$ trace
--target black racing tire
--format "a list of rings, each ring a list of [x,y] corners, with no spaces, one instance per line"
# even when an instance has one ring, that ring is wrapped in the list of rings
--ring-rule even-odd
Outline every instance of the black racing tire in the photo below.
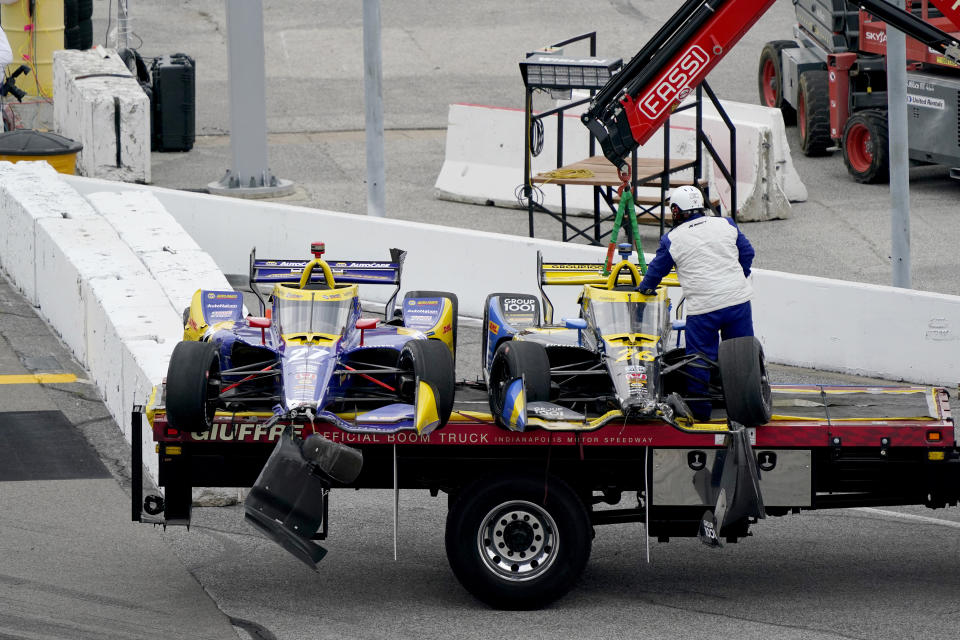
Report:
[[[569,485],[554,476],[535,476],[508,473],[481,479],[460,490],[448,513],[445,536],[446,553],[454,575],[465,588],[478,599],[497,609],[524,610],[540,608],[558,599],[570,590],[583,572],[591,553],[592,531],[589,516],[583,503]]]
[[[442,291],[424,290],[409,291],[404,297],[424,298],[435,297],[447,298],[451,301],[453,308],[453,325],[452,329],[454,350],[453,355],[455,363],[456,357],[457,334],[458,328],[458,299],[455,293]]]
[[[210,431],[219,401],[220,377],[219,355],[217,346],[209,342],[184,341],[177,344],[173,351],[168,367],[166,382],[166,417],[169,425],[182,431],[201,433]]]
[[[77,7],[78,21],[89,20],[93,17],[93,0],[76,0]]]
[[[453,409],[455,389],[454,363],[450,351],[444,343],[434,339],[415,339],[406,343],[401,351],[398,368],[402,370],[401,377],[413,382],[418,379],[428,382],[435,387],[438,413],[441,427],[448,421]],[[401,383],[400,387],[405,396],[403,400],[413,403],[416,385]]]
[[[523,377],[527,403],[539,401],[548,401],[550,397],[550,363],[544,346],[535,342],[517,341],[511,340],[503,343],[497,350],[490,369],[488,388],[488,394],[491,411],[497,423],[507,428],[502,418],[508,382],[518,377]]]
[[[80,30],[78,26],[72,26],[64,30],[64,49],[80,49]]]
[[[76,26],[79,22],[78,0],[63,0],[64,8],[64,28],[69,29]]]
[[[85,50],[92,48],[93,44],[93,24],[91,19],[83,19],[82,17],[78,23],[79,34],[78,49]]]
[[[889,168],[888,125],[886,113],[880,110],[865,110],[854,115],[848,119],[843,135],[843,159],[848,171],[856,182],[872,184],[889,182]]]
[[[785,125],[792,125],[796,123],[797,115],[795,108],[786,101],[783,94],[782,61],[782,50],[790,48],[798,48],[797,43],[791,40],[779,40],[766,43],[759,58],[758,77],[758,85],[760,104],[768,107],[780,109]]]
[[[768,423],[772,415],[772,403],[771,390],[765,366],[764,352],[760,341],[753,335],[721,341],[718,352],[719,367],[728,420],[738,423],[746,427],[755,427]]]
[[[805,155],[813,157],[818,156],[828,155],[828,149],[834,145],[830,133],[830,118],[828,72],[821,69],[805,71],[800,75],[798,95],[797,116],[801,149]]]

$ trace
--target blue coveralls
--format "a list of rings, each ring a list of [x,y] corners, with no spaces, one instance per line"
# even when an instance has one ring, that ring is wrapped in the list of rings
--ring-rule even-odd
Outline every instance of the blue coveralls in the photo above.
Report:
[[[701,215],[693,217],[663,236],[657,251],[638,289],[654,289],[675,265],[684,292],[686,311],[686,353],[698,353],[715,362],[718,356],[719,340],[753,335],[751,303],[752,289],[748,280],[755,251],[732,219]],[[693,378],[687,382],[690,397],[707,397],[710,372],[709,368],[687,367]],[[705,420],[710,418],[711,403],[707,400],[688,402],[696,420]]]

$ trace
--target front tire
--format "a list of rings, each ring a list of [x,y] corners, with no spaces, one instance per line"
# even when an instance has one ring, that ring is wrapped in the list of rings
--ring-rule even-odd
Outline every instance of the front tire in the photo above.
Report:
[[[166,382],[166,417],[169,425],[182,431],[201,433],[209,431],[212,426],[219,399],[220,389],[220,370],[217,346],[209,342],[184,341],[177,344],[173,351],[168,367]]]
[[[843,137],[843,158],[848,171],[855,181],[869,184],[889,182],[889,166],[888,125],[885,113],[877,110],[867,110],[856,114],[849,118],[845,127]]]
[[[447,346],[438,340],[431,339],[427,340],[417,339],[408,342],[401,352],[398,368],[402,370],[400,388],[403,399],[413,403],[417,379],[425,381],[435,387],[437,407],[441,427],[448,421],[453,409],[455,389],[455,379],[453,358]]]
[[[758,339],[752,335],[721,341],[718,352],[719,367],[728,419],[747,427],[755,427],[768,423],[772,415],[772,397],[762,346]]]
[[[471,594],[494,608],[516,610],[539,608],[561,597],[573,586],[585,567],[591,551],[592,535],[589,516],[583,504],[571,488],[560,479],[507,474],[480,480],[460,491],[447,516],[445,540],[447,556],[454,575]]]
[[[488,387],[488,396],[492,414],[499,425],[510,428],[503,420],[503,414],[508,384],[514,379],[523,377],[526,402],[548,401],[550,397],[550,363],[545,348],[540,343],[520,341],[506,341],[497,349],[490,371]]]

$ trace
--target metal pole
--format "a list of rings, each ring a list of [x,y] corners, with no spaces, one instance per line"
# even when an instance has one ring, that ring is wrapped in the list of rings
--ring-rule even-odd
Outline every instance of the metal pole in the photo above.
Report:
[[[116,47],[119,50],[127,49],[129,42],[129,31],[128,4],[127,0],[119,0],[117,6],[117,27],[116,38],[117,42]]]
[[[382,82],[381,23],[380,0],[363,0],[363,38],[366,140],[367,190],[367,215],[385,217],[385,173]]]
[[[906,55],[905,34],[894,27],[887,25],[887,81],[891,215],[891,241],[892,283],[894,287],[911,288],[910,259],[910,228],[908,150],[907,130]],[[888,0],[893,6],[904,8],[903,0]]]
[[[292,181],[276,179],[268,169],[266,119],[266,97],[262,0],[226,0],[226,11],[232,163],[232,167],[220,181],[208,184],[208,191],[215,194],[252,198],[273,197],[290,194],[294,189]]]

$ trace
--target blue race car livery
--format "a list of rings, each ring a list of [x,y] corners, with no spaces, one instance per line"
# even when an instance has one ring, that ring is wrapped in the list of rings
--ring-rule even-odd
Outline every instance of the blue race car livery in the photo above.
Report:
[[[399,310],[395,308],[405,252],[393,248],[390,261],[325,261],[321,242],[313,244],[314,259],[258,259],[251,253],[249,282],[261,305],[261,316],[245,316],[241,292],[198,290],[184,316],[184,341],[176,345],[169,364],[165,400],[168,424],[184,431],[203,432],[210,428],[217,411],[268,413],[278,420],[304,419],[325,421],[350,432],[394,432],[408,429],[427,434],[446,422],[453,408],[457,299],[453,293],[430,291],[408,291]],[[392,285],[396,287],[384,309],[384,320],[362,317],[359,295],[360,284]],[[259,287],[271,285],[267,302]]]

